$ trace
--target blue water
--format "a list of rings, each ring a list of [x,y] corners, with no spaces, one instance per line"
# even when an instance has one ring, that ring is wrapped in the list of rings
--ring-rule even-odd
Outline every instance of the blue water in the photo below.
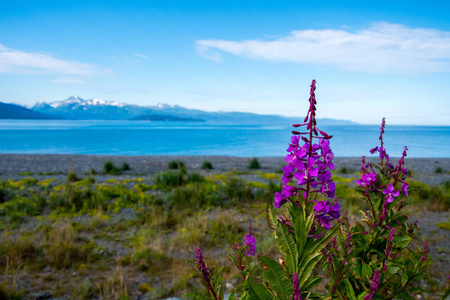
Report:
[[[284,156],[291,134],[291,127],[280,125],[265,126],[251,125],[217,125],[205,123],[125,121],[24,120],[0,120],[0,153],[57,154],[142,155],[227,155],[244,157],[263,156]],[[393,157],[399,157],[405,145],[409,148],[408,157],[450,157],[450,127],[416,126],[388,126],[385,135],[385,145],[389,154]],[[379,145],[379,125],[341,125],[339,126],[324,126],[320,129],[334,136],[331,140],[331,147],[337,157],[371,156],[367,150]]]

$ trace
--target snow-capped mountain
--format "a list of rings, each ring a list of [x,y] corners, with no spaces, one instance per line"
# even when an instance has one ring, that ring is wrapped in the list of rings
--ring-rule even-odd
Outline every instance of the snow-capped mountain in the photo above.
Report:
[[[65,100],[49,102],[37,102],[31,109],[35,111],[52,115],[57,115],[67,119],[96,119],[115,120],[128,119],[144,113],[146,109],[141,107],[113,101],[109,101],[98,99],[83,99],[77,96],[72,96]]]
[[[281,124],[288,125],[296,122],[299,120],[276,115],[262,115],[240,112],[207,112],[200,110],[190,109],[177,105],[172,105],[160,103],[153,106],[141,106],[97,99],[90,99],[86,100],[79,97],[73,96],[65,100],[49,102],[38,102],[32,108],[33,111],[60,118],[67,119],[90,120],[147,120],[198,121],[203,121],[226,124]],[[326,123],[339,124],[351,124],[352,122],[341,120],[330,120]]]
[[[85,100],[77,96],[72,96],[68,98],[68,99],[60,101],[56,101],[48,103],[44,102],[39,102],[32,108],[38,108],[47,106],[47,105],[54,108],[65,107],[69,107],[86,106],[91,105],[106,106],[110,106],[123,107],[128,105],[126,104],[112,101],[108,101],[99,99],[89,99]]]

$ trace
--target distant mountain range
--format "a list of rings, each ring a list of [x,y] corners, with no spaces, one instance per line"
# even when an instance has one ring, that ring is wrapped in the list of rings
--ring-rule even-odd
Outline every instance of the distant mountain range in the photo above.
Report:
[[[96,99],[90,99],[86,100],[73,96],[65,100],[50,102],[38,102],[30,109],[18,105],[1,103],[0,110],[0,119],[61,119],[84,120],[136,120],[159,121],[192,121],[213,123],[230,124],[253,124],[257,125],[266,124],[291,124],[299,121],[299,118],[286,117],[277,115],[262,115],[250,113],[238,112],[208,112],[194,109],[190,109],[176,105],[160,104],[153,106],[141,106]],[[320,119],[320,125],[349,125],[357,123],[345,120],[325,119]]]
[[[0,102],[0,119],[60,119],[59,117],[47,115],[15,104],[8,104]]]

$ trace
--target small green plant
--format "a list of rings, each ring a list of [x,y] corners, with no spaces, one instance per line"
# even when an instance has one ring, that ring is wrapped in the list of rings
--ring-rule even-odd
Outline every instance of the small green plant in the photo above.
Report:
[[[348,174],[349,172],[347,168],[345,167],[341,167],[338,172],[342,174]]]
[[[79,176],[78,178],[77,175],[75,173],[70,171],[67,175],[67,181],[70,182],[75,182],[80,180]]]
[[[436,174],[442,174],[443,172],[443,171],[442,167],[437,167],[435,171]]]
[[[104,165],[104,173],[111,175],[119,175],[121,174],[121,170],[117,167],[110,161],[106,161]]]
[[[178,187],[184,185],[186,182],[186,177],[184,173],[180,171],[175,172],[171,171],[166,171],[168,172],[162,172],[157,175],[155,179],[155,182],[158,188],[159,189],[164,190],[168,190],[174,187]]]
[[[128,163],[124,162],[121,167],[121,170],[126,171],[130,170],[130,165],[129,167]]]
[[[213,164],[209,161],[204,161],[202,164],[202,169],[205,170],[212,170],[213,168]]]
[[[260,169],[260,164],[257,158],[252,158],[249,163],[248,165],[248,169]]]
[[[179,169],[185,169],[185,165],[183,161],[175,160],[173,160],[168,163],[168,168],[172,170]]]

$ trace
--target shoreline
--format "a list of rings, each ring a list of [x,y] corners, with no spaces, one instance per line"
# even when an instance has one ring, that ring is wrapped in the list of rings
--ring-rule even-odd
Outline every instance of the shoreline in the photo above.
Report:
[[[126,162],[132,170],[124,172],[122,176],[132,177],[155,174],[168,169],[168,163],[174,160],[183,161],[188,171],[202,171],[202,163],[209,160],[215,168],[210,172],[225,172],[235,170],[245,171],[251,158],[247,157],[223,156],[183,156],[175,155],[121,156],[99,155],[55,154],[0,154],[0,175],[1,179],[22,176],[18,173],[32,173],[37,176],[41,173],[66,174],[72,171],[78,175],[88,174],[90,169],[94,169],[98,173],[102,172],[104,163],[110,161],[119,167]],[[405,166],[413,172],[413,179],[425,182],[429,184],[440,184],[450,180],[450,158],[411,158],[405,157]],[[335,171],[346,168],[349,174],[359,172],[361,165],[361,157],[334,157]],[[259,170],[267,172],[278,172],[285,163],[284,157],[257,157],[261,167]],[[378,162],[378,157],[366,157],[367,162]],[[399,158],[392,158],[391,162],[395,165]],[[443,173],[436,173],[436,168],[441,168]]]

